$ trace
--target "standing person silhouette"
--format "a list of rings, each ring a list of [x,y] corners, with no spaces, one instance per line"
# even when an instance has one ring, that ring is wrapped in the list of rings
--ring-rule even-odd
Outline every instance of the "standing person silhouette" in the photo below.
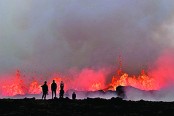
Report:
[[[60,83],[60,89],[63,90],[64,88],[64,82],[62,80]]]
[[[64,84],[62,80],[60,83],[60,89],[59,98],[63,98],[64,94]]]
[[[54,79],[51,85],[52,96],[52,100],[54,98],[53,96],[54,94],[56,98],[56,96],[57,84],[56,85],[55,81]]]
[[[42,93],[43,91],[42,98],[42,99],[46,100],[46,96],[48,93],[48,86],[46,80],[42,86],[41,85],[42,89]]]

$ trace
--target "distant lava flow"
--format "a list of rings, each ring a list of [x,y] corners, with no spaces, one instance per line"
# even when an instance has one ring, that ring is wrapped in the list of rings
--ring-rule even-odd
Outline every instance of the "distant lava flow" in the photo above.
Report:
[[[118,75],[114,75],[112,78],[111,82],[105,90],[111,89],[109,90],[115,90],[116,87],[120,85],[123,86],[130,86],[141,89],[142,90],[156,90],[160,89],[160,87],[156,80],[155,79],[148,76],[142,68],[141,73],[141,74],[137,76],[130,76],[126,73],[124,73],[120,70],[117,71]]]
[[[64,81],[65,85],[65,91],[72,89],[79,91],[90,91],[105,90],[103,91],[112,90],[116,90],[116,87],[120,85],[123,86],[130,86],[143,90],[158,90],[174,82],[174,78],[173,77],[174,73],[173,68],[174,64],[173,57],[170,53],[169,55],[164,55],[158,59],[155,65],[154,64],[155,68],[146,73],[142,68],[140,75],[136,76],[130,76],[126,73],[122,71],[122,63],[121,59],[119,62],[119,66],[112,78],[110,83],[106,83],[107,78],[108,76],[108,72],[104,70],[99,70],[85,69],[68,77],[60,75],[61,74],[55,74],[49,77],[46,80],[48,84],[49,88],[49,93],[50,91],[50,86],[52,82],[52,80],[55,80],[58,85],[60,84],[60,81]],[[0,95],[3,96],[12,96],[20,94],[20,95],[35,94],[39,94],[43,91],[41,91],[41,86],[45,80],[40,75],[40,78],[36,76],[35,75],[36,78],[31,80],[30,76],[24,76],[24,74],[18,70],[17,69],[15,77],[14,75],[1,75],[0,78]],[[59,86],[58,87],[58,92],[59,90]]]
[[[92,78],[92,76],[96,76],[100,77],[96,80],[88,80],[86,81],[83,79],[78,78],[74,80],[70,80],[70,78],[65,77],[61,77],[63,78],[57,76],[52,78],[47,81],[49,88],[53,79],[55,80],[58,86],[61,80],[64,81],[67,86],[65,86],[65,90],[71,89],[80,90],[90,91],[103,90],[105,91],[110,90],[115,90],[117,86],[121,85],[124,86],[132,86],[140,89],[147,90],[155,90],[160,88],[153,78],[148,77],[148,75],[142,70],[140,75],[139,76],[135,76],[129,77],[130,76],[126,73],[124,73],[120,70],[117,70],[117,74],[112,77],[111,83],[107,84],[105,84],[105,81],[103,76],[99,73],[100,74],[96,74],[90,73],[93,75],[84,74],[88,76],[86,77]],[[16,75],[16,77],[12,77],[12,78],[1,81],[1,86],[0,91],[2,96],[12,96],[20,94],[20,95],[31,94],[40,94],[41,92],[41,84],[43,84],[44,80],[41,82],[37,80],[33,80],[28,84],[27,85],[25,81],[24,83],[25,78],[21,76],[21,74],[19,70],[17,70]],[[82,84],[79,86],[77,85]]]
[[[123,72],[122,67],[122,62],[120,57],[119,64],[118,68],[115,73],[112,77],[109,83],[108,80],[108,76],[111,72],[105,69],[95,70],[87,68],[82,70],[79,72],[74,71],[67,75],[55,74],[53,74],[48,77],[46,76],[42,77],[42,76],[38,74],[34,76],[30,76],[30,74],[26,74],[26,73],[19,70],[16,71],[16,75],[0,75],[0,96],[12,96],[20,94],[21,95],[35,94],[39,94],[43,91],[41,91],[41,86],[45,80],[46,81],[47,81],[49,88],[49,93],[50,91],[50,86],[52,82],[52,80],[55,80],[58,85],[60,84],[60,81],[64,81],[65,85],[65,91],[69,90],[86,91],[93,91],[102,90],[106,91],[109,90],[113,90],[115,91],[117,86],[121,85],[122,86],[130,86],[143,90],[159,90],[174,85],[174,69],[173,71],[174,61],[173,59],[174,55],[170,53],[172,52],[167,51],[162,54],[154,63],[152,68],[146,72],[142,69],[139,75],[135,76],[130,75],[127,73]],[[58,92],[59,90],[59,86],[58,87]],[[48,78],[43,78],[46,77]]]

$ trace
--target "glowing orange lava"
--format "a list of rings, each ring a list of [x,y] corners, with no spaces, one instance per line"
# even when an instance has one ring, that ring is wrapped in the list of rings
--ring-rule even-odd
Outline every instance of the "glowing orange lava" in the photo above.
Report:
[[[174,64],[174,60],[173,59],[174,55],[169,52],[164,52],[156,61],[153,68],[147,72],[146,71],[142,69],[139,75],[135,76],[136,75],[132,75],[132,76],[127,73],[123,72],[122,67],[122,61],[120,56],[119,59],[119,66],[116,72],[111,79],[110,83],[106,82],[108,76],[108,72],[105,69],[95,70],[87,68],[80,71],[68,77],[60,75],[61,74],[54,74],[47,79],[46,80],[48,84],[49,88],[49,92],[51,92],[50,89],[51,84],[53,80],[55,80],[58,86],[58,90],[56,91],[59,91],[59,85],[61,81],[64,81],[65,85],[64,90],[66,91],[72,89],[80,91],[91,91],[102,90],[106,91],[109,90],[113,90],[115,91],[117,86],[121,85],[122,86],[130,86],[143,90],[158,90],[171,84],[172,86],[174,83],[174,72],[173,68]],[[41,86],[44,82],[43,78],[41,77],[42,80],[33,79],[31,82],[31,79],[27,80],[27,79],[31,77],[27,77],[22,76],[23,74],[18,70],[17,69],[16,75],[0,75],[0,96],[12,96],[20,94],[20,95],[33,94],[39,94],[43,91],[41,91]]]
[[[21,79],[19,70],[17,70],[16,77],[15,78],[10,80],[6,80],[1,87],[2,87],[1,90],[1,94],[4,96],[13,96],[18,94],[22,95],[26,94],[26,89],[24,85],[23,80]]]
[[[42,86],[38,83],[39,82],[35,80],[32,82],[31,83],[29,87],[28,93],[31,94],[40,94],[42,90],[41,87]]]
[[[155,90],[159,89],[158,83],[157,85],[155,81],[155,80],[147,75],[144,70],[142,70],[140,75],[136,76],[130,76],[126,73],[122,73],[121,75],[117,75],[113,76],[111,83],[109,85],[109,89],[111,90],[115,90],[116,87],[120,85],[123,86],[130,86],[141,89],[142,90]]]
[[[70,80],[70,78],[62,78],[59,76],[55,76],[49,79],[48,82],[48,86],[50,87],[53,79],[54,80],[55,80],[58,85],[58,92],[59,90],[59,85],[61,81],[64,81],[66,83],[65,90],[72,89],[90,91],[103,90],[107,91],[108,90],[115,90],[117,86],[121,85],[124,86],[131,86],[144,90],[156,90],[160,88],[153,78],[151,78],[146,74],[144,70],[142,70],[140,75],[138,76],[130,76],[126,73],[124,73],[119,69],[118,69],[116,74],[113,76],[110,84],[106,85],[104,79],[103,75],[100,74],[102,73],[96,72],[98,73],[94,73],[94,71],[88,70],[87,71],[80,74],[79,73],[80,76],[74,80]],[[13,96],[18,94],[22,95],[27,94],[39,94],[43,91],[41,91],[41,85],[44,83],[37,80],[33,80],[29,85],[24,84],[19,69],[18,71],[17,69],[16,76],[13,80],[13,78],[4,82],[1,87],[1,95],[6,96]],[[97,78],[93,78],[94,75]],[[107,89],[102,89],[105,88]]]

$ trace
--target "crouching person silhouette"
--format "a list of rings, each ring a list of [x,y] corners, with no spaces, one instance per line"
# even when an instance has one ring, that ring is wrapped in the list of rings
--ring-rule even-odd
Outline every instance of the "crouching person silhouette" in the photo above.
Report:
[[[75,100],[76,98],[76,93],[74,91],[72,94],[72,99]]]
[[[48,93],[48,86],[46,80],[42,86],[41,85],[42,89],[42,99],[46,100],[46,96]]]

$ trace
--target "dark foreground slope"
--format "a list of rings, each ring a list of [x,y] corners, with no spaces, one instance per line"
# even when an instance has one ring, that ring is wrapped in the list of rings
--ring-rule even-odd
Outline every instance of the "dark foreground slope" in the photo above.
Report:
[[[162,115],[160,116],[174,115],[174,102],[159,102],[141,101],[143,100],[137,101],[125,101],[119,98],[113,98],[109,100],[97,98],[93,99],[89,98],[88,99],[80,100],[75,100],[75,101],[68,99],[58,100],[60,99],[50,100],[45,100],[25,99],[0,99],[0,115],[3,116],[7,115],[9,116],[13,115],[20,116],[24,115],[27,116],[35,116],[33,115],[42,116],[51,116],[55,115],[62,116],[87,116],[92,115],[97,116],[95,115],[108,116],[110,115],[115,116],[147,116],[151,115],[153,116],[157,116]]]

